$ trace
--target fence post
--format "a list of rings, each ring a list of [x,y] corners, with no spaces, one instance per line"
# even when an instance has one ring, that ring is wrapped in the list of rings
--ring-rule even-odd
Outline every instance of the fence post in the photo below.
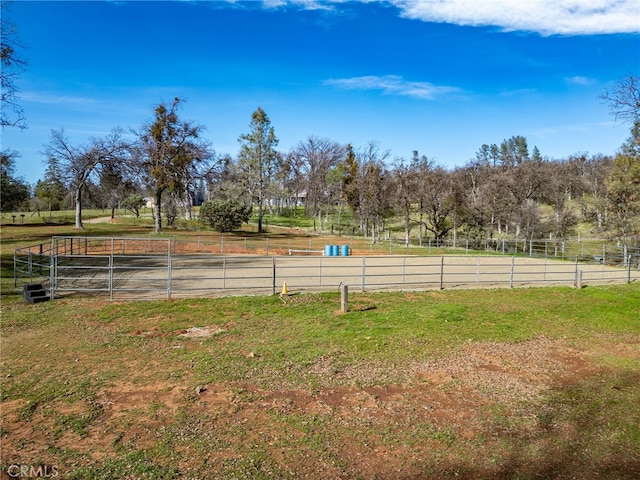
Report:
[[[361,281],[361,285],[362,293],[366,292],[365,291],[365,271],[366,267],[365,265],[366,261],[366,257],[364,255],[362,258],[362,262]]]
[[[226,287],[226,257],[223,257],[223,272],[222,285],[223,291]]]
[[[54,255],[53,252],[50,258],[50,300],[53,300],[55,296],[55,283],[57,274],[57,270],[56,266],[57,262],[57,255]]]
[[[402,273],[402,282],[403,286],[404,286],[406,282],[405,278],[406,272],[406,256],[403,256]]]
[[[272,258],[272,295],[275,295],[276,291],[276,259],[274,255]],[[268,238],[267,240],[267,246],[268,244]]]
[[[626,256],[627,268],[627,283],[631,283],[631,254],[629,254]]]
[[[582,289],[582,270],[576,270],[575,287],[578,289]]]
[[[511,259],[511,263],[510,282],[510,288],[513,288],[514,278],[515,260],[515,256],[512,256]]]
[[[623,261],[625,262],[630,261],[630,257],[627,256],[627,247],[626,243],[623,247]],[[626,263],[625,264],[626,266]]]
[[[113,277],[114,263],[114,259],[113,252],[109,257],[109,266],[108,281],[108,285],[110,300],[113,300]]]
[[[444,286],[443,284],[444,268],[444,255],[441,256],[440,269],[440,290],[443,290]]]
[[[169,300],[171,299],[172,279],[172,259],[171,252],[169,252],[168,257],[168,267],[167,288],[167,299]]]
[[[348,286],[345,284],[341,284],[341,303],[340,301],[341,308],[341,312],[344,313],[348,312]]]
[[[29,251],[28,256],[28,273],[30,280],[29,280],[31,284],[33,281],[33,257],[31,251]]]

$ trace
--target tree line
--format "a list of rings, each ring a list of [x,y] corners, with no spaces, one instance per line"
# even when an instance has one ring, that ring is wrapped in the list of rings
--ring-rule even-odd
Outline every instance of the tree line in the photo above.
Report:
[[[217,154],[202,136],[204,126],[182,119],[178,113],[183,101],[177,97],[170,103],[156,105],[152,118],[130,136],[117,128],[107,135],[79,146],[71,142],[63,130],[53,130],[44,151],[47,167],[43,178],[34,186],[35,208],[57,209],[68,199],[76,209],[75,226],[82,229],[82,208],[87,202],[105,208],[125,207],[137,212],[147,196],[153,199],[156,233],[161,231],[164,219],[170,226],[180,214],[190,221],[193,217],[191,207],[200,200],[218,202],[203,209],[200,215],[215,228],[229,229],[237,224],[219,218],[232,213],[246,220],[252,212],[262,233],[265,213],[296,212],[299,205],[324,231],[329,214],[341,232],[343,214],[349,212],[356,221],[359,232],[377,242],[388,228],[388,221],[400,221],[407,245],[413,235],[420,243],[427,237],[439,239],[463,234],[466,238],[491,238],[497,234],[520,238],[567,237],[580,222],[591,222],[597,232],[608,232],[626,242],[637,242],[640,229],[640,146],[638,121],[634,119],[630,137],[614,156],[578,154],[562,159],[544,158],[537,147],[530,148],[525,137],[517,135],[498,143],[480,145],[475,157],[462,166],[449,170],[415,150],[410,158],[393,157],[375,142],[356,148],[312,135],[287,152],[277,151],[278,139],[267,113],[259,107],[252,115],[248,133],[239,136],[240,150],[236,158]],[[15,210],[31,197],[28,187],[11,176],[18,153],[3,151],[2,156],[2,210]]]

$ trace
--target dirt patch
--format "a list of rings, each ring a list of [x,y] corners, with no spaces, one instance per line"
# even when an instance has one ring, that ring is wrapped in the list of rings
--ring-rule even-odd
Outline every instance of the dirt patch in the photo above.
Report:
[[[170,337],[174,336],[193,339],[198,339],[209,338],[215,335],[217,335],[226,331],[224,328],[217,326],[206,326],[204,327],[192,327],[185,329],[181,329],[169,332],[164,332],[158,327],[154,327],[149,330],[144,331],[142,330],[133,330],[132,335],[150,338],[157,337]]]
[[[540,338],[531,341],[509,344],[494,342],[468,343],[457,353],[417,366],[417,375],[437,387],[454,387],[461,386],[472,389],[490,400],[505,403],[524,400],[533,402],[539,399],[540,394],[550,387],[569,381],[576,381],[598,371],[585,353],[574,348],[568,347],[562,341]]]

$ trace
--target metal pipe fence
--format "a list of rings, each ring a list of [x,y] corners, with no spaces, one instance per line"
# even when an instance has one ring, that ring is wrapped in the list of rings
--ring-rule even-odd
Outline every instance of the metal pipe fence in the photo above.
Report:
[[[626,283],[640,280],[639,258],[637,254],[628,254],[627,258],[613,265],[593,258],[589,261],[576,257],[571,260],[543,257],[485,254],[425,255],[378,255],[322,256],[310,241],[307,249],[301,249],[302,255],[290,255],[292,249],[271,245],[270,252],[283,251],[281,255],[243,255],[195,252],[188,253],[193,245],[185,245],[173,238],[133,238],[55,237],[51,243],[16,250],[14,254],[15,283],[41,281],[49,289],[51,298],[72,294],[104,295],[111,299],[147,299],[278,293],[286,282],[289,292],[336,291],[342,283],[357,291],[408,290],[431,290],[457,288],[512,287],[554,285],[579,285],[610,283]],[[218,243],[215,248],[230,248]]]

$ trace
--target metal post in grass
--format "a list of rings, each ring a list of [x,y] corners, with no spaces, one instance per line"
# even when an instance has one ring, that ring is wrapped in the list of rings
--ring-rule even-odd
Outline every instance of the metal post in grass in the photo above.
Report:
[[[582,289],[582,270],[576,270],[575,285],[576,288],[578,289]]]
[[[444,255],[441,256],[440,269],[440,290],[443,290],[444,288],[444,284],[443,280],[444,274]]]
[[[627,269],[627,283],[631,283],[631,256],[630,253],[627,257],[626,255]]]
[[[365,291],[365,279],[366,261],[366,257],[363,256],[362,258],[362,262],[361,281],[361,288],[363,294]]]

